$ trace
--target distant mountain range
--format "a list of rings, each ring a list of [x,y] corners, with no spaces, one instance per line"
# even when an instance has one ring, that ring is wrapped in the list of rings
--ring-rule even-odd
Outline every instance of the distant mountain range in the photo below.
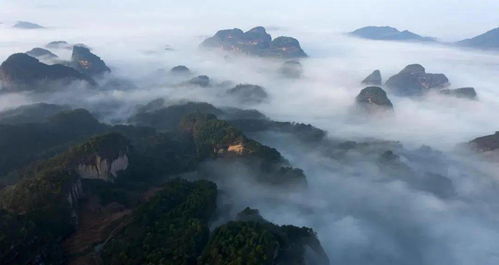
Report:
[[[404,41],[427,42],[437,42],[436,38],[422,36],[407,30],[401,31],[395,28],[387,26],[367,26],[349,33],[349,35],[361,38],[375,40]],[[499,50],[499,28],[495,28],[487,32],[472,38],[456,42],[451,44],[456,46],[465,47],[488,50]]]
[[[375,26],[364,27],[356,30],[349,34],[358,37],[367,39],[380,40],[384,40],[407,41],[435,41],[435,39],[430,37],[424,37],[414,33],[407,30],[401,31],[395,28],[386,26],[381,27]]]
[[[489,49],[498,50],[499,50],[499,27],[472,38],[460,41],[456,43],[456,44],[460,46],[474,48],[491,50]]]

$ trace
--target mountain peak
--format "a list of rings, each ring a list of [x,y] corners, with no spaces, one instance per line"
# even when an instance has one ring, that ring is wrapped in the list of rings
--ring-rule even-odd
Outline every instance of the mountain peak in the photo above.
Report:
[[[360,28],[350,33],[350,35],[361,38],[376,40],[383,40],[406,41],[434,41],[434,39],[432,38],[421,36],[410,31],[406,30],[401,31],[393,27],[387,26],[368,26],[366,27]]]
[[[488,31],[487,32],[472,38],[463,40],[456,43],[457,45],[465,47],[481,49],[492,50],[499,50],[499,27]]]
[[[231,29],[219,30],[214,36],[202,41],[201,46],[207,48],[216,48],[227,51],[237,52],[245,54],[266,57],[294,58],[307,56],[302,49],[298,40],[292,37],[282,36],[272,39],[271,35],[267,33],[265,28],[261,26],[257,26],[245,32],[237,28]]]
[[[96,55],[91,52],[89,48],[80,45],[76,45],[73,47],[72,58],[72,64],[74,68],[85,74],[90,75],[100,75],[111,71],[102,59]]]
[[[42,63],[37,59],[25,53],[16,53],[8,57],[0,66],[0,80],[3,81],[4,89],[13,91],[18,90],[36,90],[38,86],[48,85],[48,82],[61,81],[64,83],[81,80],[85,81],[91,85],[95,85],[95,81],[73,69],[59,64],[49,65]]]

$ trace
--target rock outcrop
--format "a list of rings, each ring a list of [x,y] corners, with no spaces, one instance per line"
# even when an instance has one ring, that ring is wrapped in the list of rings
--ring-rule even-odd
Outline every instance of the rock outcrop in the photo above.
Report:
[[[301,47],[298,40],[294,38],[290,37],[281,36],[276,38],[272,41],[269,49],[263,53],[264,55],[272,57],[291,58],[298,58],[307,56]]]
[[[294,60],[291,60],[284,62],[279,70],[279,71],[284,77],[291,78],[300,78],[303,74],[303,68],[302,64],[298,61]]]
[[[480,152],[485,152],[498,151],[499,149],[499,131],[494,133],[496,134],[480,137],[479,137],[469,142],[469,144],[472,148],[474,150]]]
[[[444,74],[440,74],[426,73],[425,68],[418,64],[413,64],[407,66],[399,73],[389,78],[385,84],[390,90],[390,91],[399,96],[421,96],[433,89],[438,90],[449,86],[449,80]]]
[[[10,187],[6,192],[0,193],[0,207],[19,214],[28,214],[45,216],[56,215],[50,217],[50,222],[62,226],[76,226],[79,221],[78,211],[79,201],[83,197],[82,179],[89,177],[82,173],[81,164],[92,165],[92,161],[100,162],[94,158],[99,158],[103,161],[114,161],[109,165],[110,169],[107,173],[118,172],[128,165],[119,160],[128,153],[129,145],[128,140],[119,134],[108,134],[94,138],[83,144],[75,147],[64,153],[47,160],[40,162],[28,167],[22,171],[23,176],[20,182]],[[100,174],[98,179],[105,181],[112,182],[114,178]],[[104,165],[95,165],[101,169]]]
[[[59,64],[49,65],[42,63],[37,59],[30,56],[24,53],[19,53],[9,56],[7,60],[2,63],[0,67],[0,79],[2,83],[4,91],[37,90],[47,88],[52,88],[55,81],[60,85],[66,85],[75,81],[83,81],[88,84],[95,85],[95,81],[87,76],[80,73],[72,68],[64,66]]]
[[[393,111],[393,105],[387,96],[386,92],[382,88],[373,86],[369,87],[363,89],[356,98],[356,104],[360,109],[364,110],[369,113],[375,111],[383,110],[384,111]]]
[[[128,156],[125,154],[120,154],[117,158],[111,159],[104,158],[98,155],[95,156],[95,161],[88,161],[91,163],[82,163],[77,166],[77,171],[81,178],[86,179],[98,179],[113,182],[118,176],[118,172],[126,170],[128,167]]]
[[[376,40],[381,40],[404,41],[435,41],[435,39],[428,37],[424,37],[414,33],[407,30],[401,31],[395,28],[386,26],[381,27],[375,26],[367,26],[369,27],[364,27],[356,30],[350,33],[350,35],[361,38]]]
[[[194,113],[184,117],[179,126],[180,130],[187,134],[192,136],[197,152],[197,158],[202,159],[216,158],[225,161],[229,164],[233,162],[242,162],[251,168],[261,170],[252,175],[253,180],[269,185],[294,189],[299,189],[306,186],[306,177],[301,169],[291,167],[288,161],[276,150],[251,139],[247,137],[240,131],[227,122],[217,119],[216,116],[210,114]]]
[[[207,39],[201,44],[203,47],[214,48],[220,48],[224,50],[233,51],[244,52],[250,54],[257,54],[263,49],[269,49],[271,41],[271,36],[267,33],[263,27],[256,27],[246,32],[244,32],[238,28],[222,30],[218,31],[213,37]]]
[[[236,217],[236,221],[247,222],[255,222],[268,223],[268,221],[263,218],[258,209],[253,209],[249,207],[246,207],[243,211],[239,212]]]
[[[460,98],[471,99],[475,99],[477,98],[477,94],[474,88],[472,87],[463,87],[465,88],[449,89],[443,89],[439,91],[441,94],[455,97]]]
[[[34,48],[31,50],[25,53],[33,57],[41,59],[53,59],[58,57],[57,55],[48,50],[41,48]]]
[[[198,76],[193,78],[186,82],[185,84],[189,85],[193,85],[202,87],[206,87],[210,86],[210,79],[208,76],[204,75],[200,75]]]
[[[130,145],[128,139],[117,133],[111,133],[105,135],[93,138],[88,142],[74,150],[72,155],[74,158],[71,164],[82,179],[98,179],[110,182],[112,182],[118,177],[118,173],[127,169],[129,164],[129,159]]]
[[[102,59],[91,52],[89,48],[78,45],[73,47],[71,62],[71,66],[82,73],[91,76],[98,76],[107,73],[111,71]]]
[[[376,70],[374,71],[362,81],[362,84],[366,85],[377,86],[381,86],[382,84],[382,78],[381,74],[379,70]]]
[[[183,65],[179,65],[174,67],[170,70],[170,73],[178,75],[187,75],[191,74],[191,72],[189,68]]]
[[[260,103],[267,99],[269,95],[265,91],[263,87],[257,85],[245,84],[240,84],[230,89],[225,93],[235,99],[240,103]]]
[[[242,30],[237,28],[218,31],[214,36],[209,38],[202,42],[201,46],[207,48],[216,48],[228,51],[237,52],[252,55],[270,57],[292,58],[301,57],[306,57],[305,53],[296,39],[289,37],[279,37],[272,40],[272,37],[266,31],[264,27],[256,27],[244,33]]]

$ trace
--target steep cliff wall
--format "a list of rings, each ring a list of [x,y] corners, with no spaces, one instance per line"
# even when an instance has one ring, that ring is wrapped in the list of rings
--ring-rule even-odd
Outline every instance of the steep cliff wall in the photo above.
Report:
[[[86,179],[98,179],[106,181],[113,182],[117,177],[119,172],[127,169],[129,162],[127,154],[122,154],[114,159],[110,159],[104,158],[98,155],[95,156],[95,160],[91,163],[83,162],[79,164],[76,169],[81,178]]]

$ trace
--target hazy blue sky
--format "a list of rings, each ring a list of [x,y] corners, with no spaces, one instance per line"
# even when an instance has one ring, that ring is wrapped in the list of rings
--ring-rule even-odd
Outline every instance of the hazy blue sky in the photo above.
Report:
[[[140,18],[160,21],[165,18],[182,23],[193,22],[185,25],[202,27],[208,24],[213,27],[248,27],[254,25],[273,25],[283,27],[313,27],[319,29],[329,29],[337,31],[348,31],[366,25],[389,25],[414,31],[421,34],[439,37],[445,40],[455,40],[475,35],[499,26],[499,0],[493,0],[382,0],[322,0],[306,1],[278,0],[270,1],[262,0],[240,1],[218,0],[212,1],[190,0],[177,1],[139,0],[113,0],[99,1],[95,0],[79,1],[53,0],[0,0],[0,16],[3,23],[18,20],[35,20],[41,23],[50,23],[53,27],[79,22],[83,23],[136,21],[140,24]]]

